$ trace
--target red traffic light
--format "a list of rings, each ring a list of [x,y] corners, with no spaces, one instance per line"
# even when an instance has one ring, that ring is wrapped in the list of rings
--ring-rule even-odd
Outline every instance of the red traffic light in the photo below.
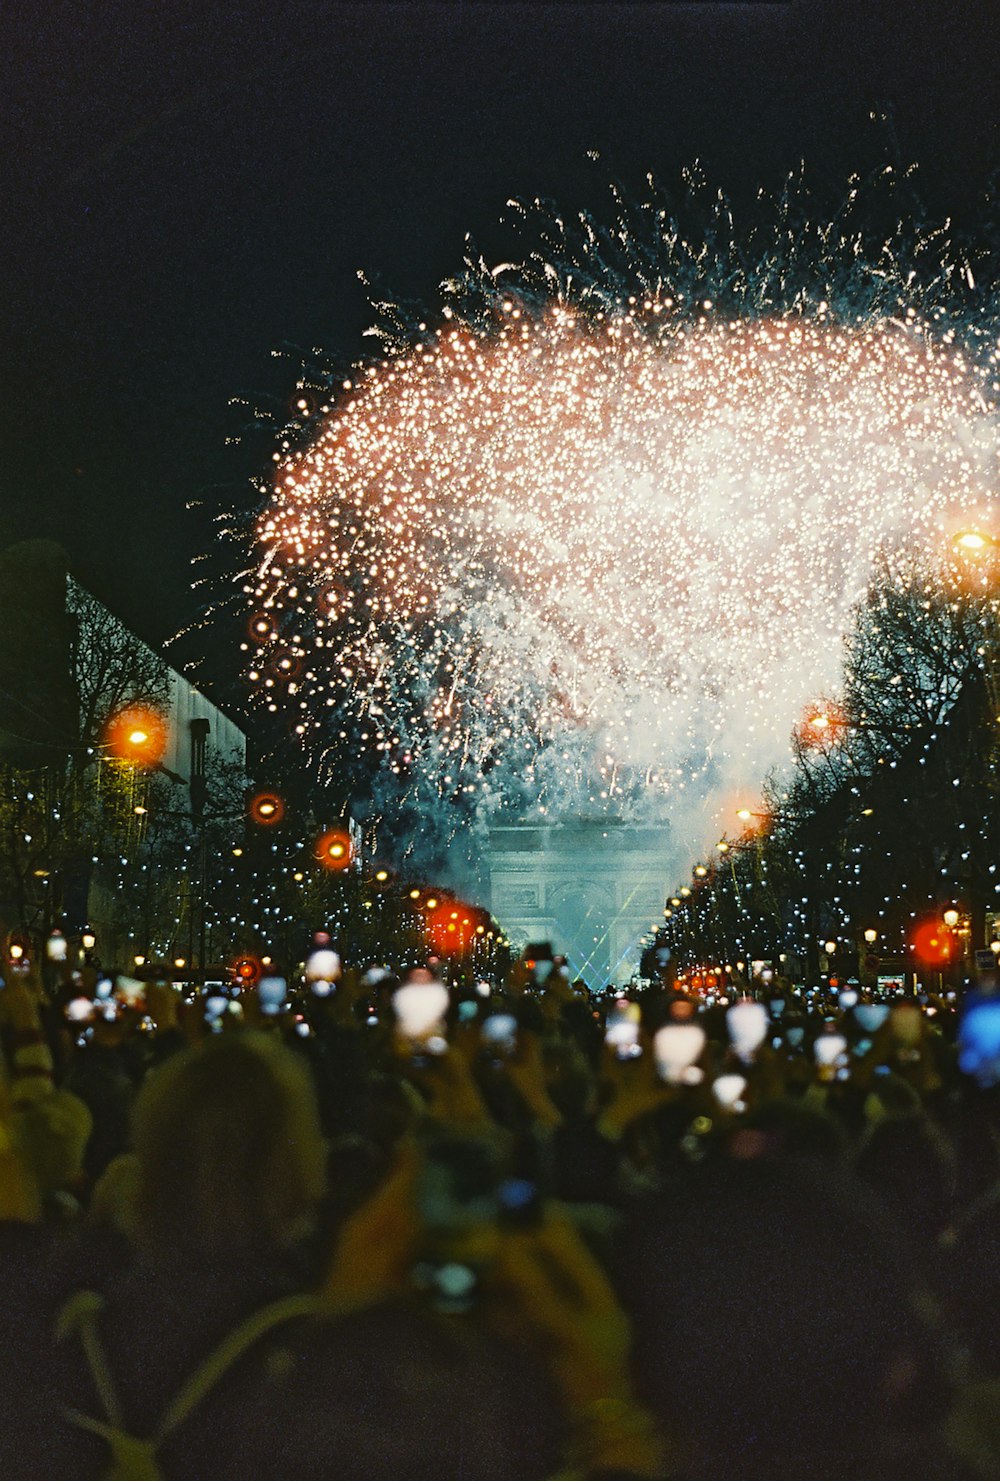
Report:
[[[477,935],[478,914],[473,908],[453,898],[440,901],[428,913],[426,930],[431,944],[436,951],[445,956],[452,956],[466,952]]]
[[[914,953],[922,964],[929,967],[942,967],[948,965],[952,959],[954,944],[952,934],[944,924],[935,920],[929,920],[917,926],[913,934],[912,945]]]
[[[254,956],[244,956],[237,959],[234,963],[232,969],[234,977],[240,986],[249,987],[255,986],[260,979],[262,971],[261,963]]]

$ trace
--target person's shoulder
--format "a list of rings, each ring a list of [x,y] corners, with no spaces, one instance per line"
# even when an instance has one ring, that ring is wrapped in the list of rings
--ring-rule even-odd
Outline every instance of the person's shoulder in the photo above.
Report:
[[[18,1341],[16,1333],[19,1328],[28,1328],[42,1321],[54,1302],[53,1292],[57,1289],[56,1240],[46,1225],[0,1221],[0,1281],[4,1294],[0,1309],[0,1344],[9,1351],[17,1351]]]
[[[556,1407],[543,1377],[520,1355],[520,1367],[477,1325],[436,1316],[417,1302],[397,1298],[336,1318],[320,1316],[291,1326],[266,1353],[262,1369],[268,1388],[254,1408],[262,1450],[280,1456],[283,1476],[303,1481],[328,1477],[329,1456],[343,1458],[337,1472],[343,1481],[392,1481],[460,1475],[468,1481],[543,1481],[546,1454],[556,1461]]]

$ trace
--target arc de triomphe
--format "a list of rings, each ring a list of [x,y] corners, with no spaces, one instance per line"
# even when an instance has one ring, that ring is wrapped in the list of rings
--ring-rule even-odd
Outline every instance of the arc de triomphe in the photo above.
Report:
[[[671,862],[669,827],[640,827],[611,820],[576,818],[549,825],[520,824],[491,828],[488,854],[490,908],[517,947],[531,941],[551,940],[555,950],[568,955],[572,975],[583,977],[592,988],[627,980],[639,960],[638,938],[661,923]]]

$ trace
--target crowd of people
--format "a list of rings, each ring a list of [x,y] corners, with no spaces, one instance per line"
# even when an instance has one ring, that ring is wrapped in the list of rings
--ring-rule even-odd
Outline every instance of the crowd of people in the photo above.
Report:
[[[794,984],[770,973],[691,987],[669,971],[625,989],[588,990],[559,959],[520,959],[504,983],[454,979],[440,962],[343,970],[331,943],[318,940],[300,968],[253,983],[134,982],[88,965],[8,963],[0,996],[0,1254],[4,1267],[0,1473],[5,1478],[342,1478],[347,1481],[687,1478],[691,1481],[996,1477],[1000,1472],[1000,1003],[988,982],[905,990]]]

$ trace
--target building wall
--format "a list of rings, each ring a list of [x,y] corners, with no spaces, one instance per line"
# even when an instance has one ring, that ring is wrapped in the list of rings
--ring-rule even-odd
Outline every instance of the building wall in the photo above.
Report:
[[[181,675],[170,669],[170,701],[167,748],[162,763],[189,782],[192,772],[192,739],[191,722],[196,719],[208,721],[208,747],[218,758],[246,766],[246,737],[239,727]]]
[[[168,665],[156,651],[130,631],[113,613],[69,576],[67,580],[67,604],[71,610],[78,605],[77,595],[82,594],[88,602],[95,603],[116,631],[120,632],[122,646],[130,651],[139,650],[155,663],[161,665],[167,684],[167,741],[161,764],[190,783],[194,769],[195,745],[193,739],[192,722],[206,722],[206,750],[221,760],[246,765],[246,736],[237,724],[226,716],[186,678]]]
[[[24,541],[0,551],[0,764],[6,767],[7,805],[32,826],[19,828],[19,847],[5,850],[0,871],[0,937],[15,927],[44,936],[56,921],[73,933],[86,921],[101,929],[101,952],[107,962],[117,960],[121,946],[111,924],[123,914],[122,870],[134,863],[136,878],[148,867],[140,852],[153,824],[168,819],[180,838],[167,840],[182,862],[204,837],[206,823],[242,834],[246,739],[241,729],[72,578],[65,550],[51,542]],[[142,766],[135,769],[133,793],[107,785],[106,748],[109,717],[145,703],[164,711],[167,733],[162,765],[174,777],[173,784],[158,776],[162,815],[150,817]],[[104,822],[115,819],[107,838],[93,834],[93,815],[99,799]],[[217,761],[235,769],[224,775],[213,763]]]

